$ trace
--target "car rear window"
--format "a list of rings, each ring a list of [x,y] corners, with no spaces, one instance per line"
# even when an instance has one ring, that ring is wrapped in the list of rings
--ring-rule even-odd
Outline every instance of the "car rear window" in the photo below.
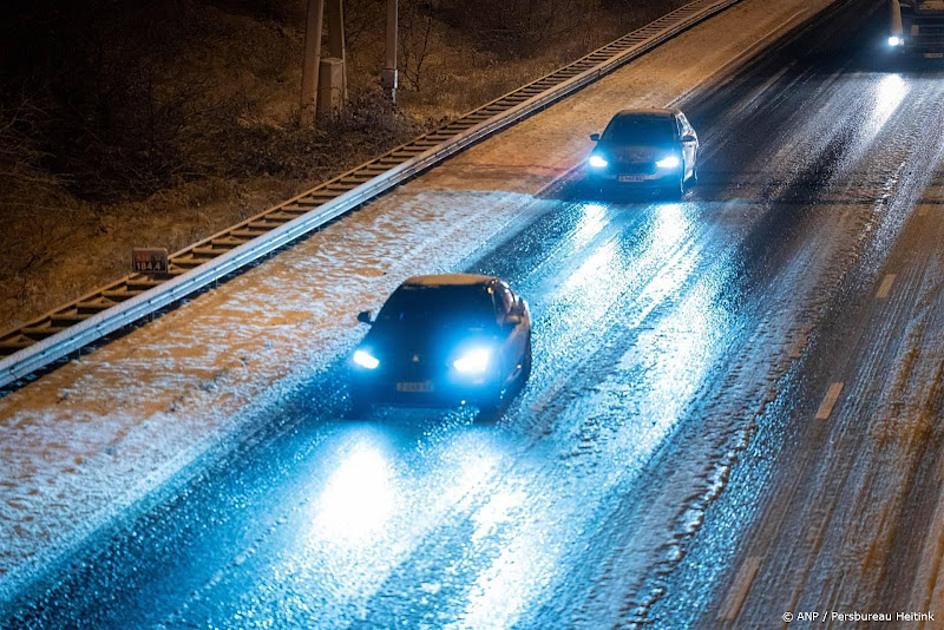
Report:
[[[496,316],[491,295],[484,286],[443,286],[435,287],[409,286],[401,287],[391,296],[378,315],[378,322],[390,324],[403,324],[423,326],[484,326],[496,323]]]
[[[673,119],[665,116],[620,116],[613,119],[606,129],[603,136],[605,140],[613,141],[623,144],[633,144],[668,143],[673,141],[675,134],[675,128]]]

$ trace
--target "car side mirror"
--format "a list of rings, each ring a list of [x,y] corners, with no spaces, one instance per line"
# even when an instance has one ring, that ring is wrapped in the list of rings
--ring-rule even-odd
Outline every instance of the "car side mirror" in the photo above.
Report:
[[[599,133],[591,133],[589,137],[591,141],[595,142],[599,141],[601,137]]]
[[[690,143],[697,142],[697,138],[695,135],[689,134],[685,134],[687,135],[682,136],[681,141],[684,143]]]
[[[372,316],[371,315],[371,311],[367,310],[368,311],[362,311],[357,314],[357,321],[364,324],[371,325],[373,324]]]
[[[518,327],[517,326],[523,322],[523,317],[519,314],[511,313],[505,316],[504,323],[505,327],[510,328]]]

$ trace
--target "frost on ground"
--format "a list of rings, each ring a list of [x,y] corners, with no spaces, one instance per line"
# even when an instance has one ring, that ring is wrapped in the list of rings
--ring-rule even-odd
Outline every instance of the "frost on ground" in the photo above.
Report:
[[[352,318],[357,310],[376,307],[404,277],[416,273],[453,270],[524,213],[542,211],[536,194],[579,161],[588,148],[587,134],[601,129],[613,111],[631,106],[663,105],[687,92],[800,12],[811,13],[829,4],[828,0],[788,0],[774,8],[760,0],[748,0],[560,104],[476,147],[220,287],[0,400],[2,467],[0,474],[0,593],[16,587],[30,572],[168,479],[213,444],[244,427],[244,408],[305,379],[348,349],[362,333]]]

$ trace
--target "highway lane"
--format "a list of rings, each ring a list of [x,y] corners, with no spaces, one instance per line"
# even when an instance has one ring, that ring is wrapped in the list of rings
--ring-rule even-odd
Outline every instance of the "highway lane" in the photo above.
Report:
[[[402,278],[413,273],[461,269],[475,252],[487,251],[487,243],[523,214],[536,214],[556,201],[533,202],[586,154],[589,134],[603,127],[612,111],[626,106],[661,106],[711,80],[722,68],[831,4],[832,0],[782,0],[774,7],[764,0],[744,1],[579,92],[580,96],[543,111],[494,138],[481,143],[192,301],[65,365],[0,399],[0,539],[0,599],[6,600],[45,567],[115,518],[128,518],[127,509],[170,481],[179,485],[195,459],[226,449],[262,419],[260,411],[311,379],[350,347],[363,332],[350,319],[351,307],[377,308]]]
[[[467,270],[501,274],[530,299],[535,319],[535,369],[527,388],[496,425],[476,424],[472,411],[381,411],[369,422],[341,421],[343,365],[336,364],[271,410],[264,427],[184,486],[167,488],[141,518],[101,534],[3,615],[8,625],[319,626],[608,626],[652,622],[657,626],[776,625],[783,610],[821,604],[815,597],[827,591],[835,604],[865,606],[871,596],[891,605],[908,590],[890,580],[921,559],[877,548],[867,563],[849,543],[881,538],[895,520],[919,532],[931,525],[911,511],[862,511],[869,503],[845,501],[864,488],[897,503],[903,488],[932,504],[937,479],[915,486],[913,466],[933,467],[934,449],[906,449],[913,467],[891,457],[870,428],[909,419],[932,396],[940,354],[919,351],[935,340],[935,248],[942,230],[933,207],[918,216],[941,159],[940,69],[894,73],[872,63],[874,52],[848,12],[845,28],[836,20],[804,33],[733,82],[685,105],[706,144],[701,186],[682,203],[587,198],[576,186],[561,186],[463,266]],[[896,273],[895,290],[913,286],[910,301],[874,300],[887,274]],[[845,385],[825,424],[813,422],[828,388],[835,381]],[[924,304],[926,335],[914,353],[914,304]],[[887,380],[912,355],[907,378]],[[891,398],[906,406],[888,421]],[[888,486],[855,481],[882,475]],[[823,444],[836,451],[823,459]]]
[[[807,298],[799,290],[791,301],[802,323],[780,348],[780,358],[788,367],[772,374],[768,391],[745,430],[750,439],[736,444],[741,451],[724,492],[711,507],[683,559],[668,578],[653,581],[669,594],[648,615],[662,622],[752,627],[776,625],[784,611],[896,611],[933,605],[927,585],[935,578],[918,570],[932,560],[923,543],[940,489],[939,475],[927,473],[938,464],[941,356],[934,309],[939,306],[940,227],[936,222],[941,162],[940,67],[920,66],[895,72],[867,46],[849,49],[848,40],[834,36],[827,39],[849,52],[832,56],[813,46],[799,63],[775,63],[794,89],[779,94],[803,133],[798,136],[813,158],[792,170],[817,186],[800,185],[782,197],[793,211],[783,227],[791,238],[801,216],[808,224],[788,262],[813,282]],[[860,42],[879,34],[866,28]],[[780,306],[773,306],[771,316],[780,317]],[[689,448],[677,441],[679,454]],[[802,259],[820,258],[813,266]]]

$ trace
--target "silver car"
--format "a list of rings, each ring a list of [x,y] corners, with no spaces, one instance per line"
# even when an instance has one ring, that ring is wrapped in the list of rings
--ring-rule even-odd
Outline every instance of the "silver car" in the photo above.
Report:
[[[603,189],[656,188],[675,198],[681,198],[687,185],[697,180],[697,160],[699,145],[697,134],[683,112],[675,109],[638,109],[621,111],[613,117],[602,134],[593,134],[589,137],[597,144],[586,160],[589,180]]]

